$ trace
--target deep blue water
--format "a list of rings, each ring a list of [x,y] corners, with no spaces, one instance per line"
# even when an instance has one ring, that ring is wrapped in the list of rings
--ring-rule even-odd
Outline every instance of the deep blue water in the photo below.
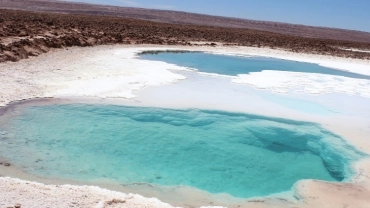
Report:
[[[247,74],[251,72],[260,72],[264,70],[269,70],[288,71],[295,72],[316,73],[341,76],[353,78],[366,79],[370,79],[370,76],[363,75],[349,72],[332,69],[315,64],[283,60],[271,58],[257,57],[245,57],[222,55],[198,52],[184,53],[169,53],[164,52],[156,54],[144,54],[140,55],[140,59],[162,61],[182,66],[196,69],[201,72],[235,76],[239,74]]]
[[[303,179],[317,179],[329,181],[341,181],[352,174],[348,164],[363,156],[338,137],[316,124],[236,113],[204,110],[176,110],[156,108],[131,107],[108,105],[98,105],[70,104],[68,105],[36,106],[26,108],[23,112],[0,125],[0,155],[30,173],[48,177],[83,181],[106,178],[114,180],[119,184],[127,184],[136,182],[170,186],[184,185],[198,188],[213,193],[228,193],[237,197],[261,196],[289,190],[296,181]]]

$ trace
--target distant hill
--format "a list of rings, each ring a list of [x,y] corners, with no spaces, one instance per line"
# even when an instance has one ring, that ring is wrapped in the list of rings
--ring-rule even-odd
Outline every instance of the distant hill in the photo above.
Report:
[[[212,26],[238,28],[244,28],[297,36],[324,39],[340,40],[362,42],[370,43],[370,33],[358,31],[332,28],[307,26],[301,25],[273,22],[249,20],[243,19],[206,15],[174,11],[135,8],[98,5],[81,3],[75,3],[52,0],[0,0],[0,8],[17,9],[32,11],[40,11],[64,13],[101,15],[119,17],[140,19],[166,23],[186,24]]]

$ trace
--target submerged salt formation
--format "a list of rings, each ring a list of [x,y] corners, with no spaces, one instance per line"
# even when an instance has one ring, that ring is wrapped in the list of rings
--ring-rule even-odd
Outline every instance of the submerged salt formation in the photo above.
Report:
[[[213,193],[227,193],[237,197],[247,198],[254,196],[261,196],[289,190],[296,181],[303,179],[318,179],[330,181],[342,181],[352,175],[350,163],[364,156],[347,144],[339,137],[323,129],[317,124],[243,114],[204,110],[175,110],[156,108],[130,107],[109,105],[95,105],[71,104],[67,105],[37,106],[29,107],[0,126],[3,135],[0,141],[0,151],[12,162],[30,173],[43,176],[82,181],[109,179],[118,184],[146,183],[158,186],[190,186]]]

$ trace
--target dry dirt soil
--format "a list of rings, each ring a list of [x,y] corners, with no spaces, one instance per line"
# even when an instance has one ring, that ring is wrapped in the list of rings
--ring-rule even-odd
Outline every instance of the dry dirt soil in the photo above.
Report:
[[[97,15],[77,14],[70,14],[50,12],[36,12],[20,10],[0,9],[0,62],[9,61],[17,61],[31,56],[35,56],[48,51],[52,48],[61,48],[73,46],[90,46],[104,44],[156,44],[179,45],[192,45],[191,42],[199,41],[208,42],[215,42],[227,45],[238,45],[260,47],[278,48],[296,52],[301,52],[317,54],[321,54],[364,59],[370,59],[370,53],[367,52],[351,51],[342,50],[342,48],[354,48],[364,50],[370,50],[370,43],[340,40],[316,38],[310,38],[293,35],[289,35],[258,30],[254,30],[242,28],[233,28],[209,26],[204,26],[192,24],[180,24],[157,22],[152,21],[117,17]]]
[[[65,13],[76,14],[83,14],[102,15],[120,17],[149,20],[160,22],[182,24],[191,24],[213,26],[221,27],[242,28],[266,31],[297,36],[306,37],[342,40],[364,42],[370,43],[370,33],[366,32],[357,31],[323,27],[316,27],[284,23],[263,21],[248,20],[244,19],[197,14],[184,12],[136,8],[88,4],[84,3],[77,3],[55,0],[0,0],[0,7],[3,8],[18,9],[32,11],[41,11]]]

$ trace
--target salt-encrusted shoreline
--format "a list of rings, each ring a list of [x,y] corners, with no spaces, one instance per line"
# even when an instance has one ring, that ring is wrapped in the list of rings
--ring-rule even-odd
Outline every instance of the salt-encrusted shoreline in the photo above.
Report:
[[[110,98],[125,98],[130,99],[135,97],[134,92],[148,86],[155,86],[179,81],[185,77],[169,71],[166,69],[183,70],[188,69],[167,63],[133,59],[135,53],[147,50],[161,50],[174,49],[201,51],[234,55],[257,56],[262,56],[314,63],[366,75],[370,75],[370,60],[357,60],[306,54],[296,54],[280,50],[244,47],[212,47],[146,46],[138,48],[131,46],[99,46],[91,48],[72,48],[68,50],[60,50],[14,63],[0,63],[0,77],[1,87],[0,106],[4,106],[10,102],[41,97],[53,97],[61,95],[71,95]],[[359,93],[364,96],[370,96],[370,81],[365,80],[360,85],[350,78],[345,78],[342,82],[332,78],[326,79],[311,74],[309,80],[304,73],[285,73],[283,77],[289,79],[288,85],[285,79],[277,79],[273,82],[262,82],[274,72],[264,71],[233,78],[233,82],[251,85],[258,88],[281,92],[286,91],[294,87],[299,87],[302,83],[302,77],[304,78],[308,93],[323,93],[335,90],[351,94]],[[321,86],[316,86],[317,81],[323,82],[332,87],[327,89]],[[256,78],[260,81],[255,83]]]
[[[368,75],[370,74],[370,61],[338,58],[304,54],[296,54],[283,51],[268,49],[240,47],[191,47],[149,46],[138,48],[130,46],[101,46],[90,48],[72,48],[68,50],[60,50],[27,60],[23,60],[17,63],[6,63],[0,64],[0,82],[5,84],[0,86],[0,107],[15,101],[40,97],[79,96],[110,98],[123,98],[132,99],[136,96],[135,92],[148,86],[155,86],[178,82],[187,78],[167,69],[180,70],[188,70],[185,68],[161,62],[156,62],[134,59],[135,53],[147,50],[156,50],[179,49],[248,56],[262,56],[314,63]],[[71,207],[77,199],[73,197],[77,191],[89,196],[85,199],[81,196],[76,207],[92,207],[96,206],[105,207],[141,207],[145,204],[154,207],[171,207],[170,205],[162,203],[155,199],[146,199],[137,195],[128,195],[116,192],[112,192],[94,187],[66,186],[55,186],[23,181],[2,177],[0,181],[0,200],[11,204],[18,203],[15,197],[21,194],[27,196],[22,199],[23,207],[31,207],[50,206],[60,203],[61,207]],[[343,192],[337,191],[338,187],[356,196],[358,200],[353,202],[357,207],[366,202],[370,187],[368,178],[370,171],[365,168],[370,161],[362,161],[357,164],[359,173],[354,179],[356,183],[339,184],[331,188],[332,184],[309,180],[298,182],[296,192],[297,196],[302,197],[303,201],[297,203],[287,202],[280,207],[291,207],[295,206],[306,207],[323,204],[326,198],[318,196],[326,191],[333,192],[333,196],[340,196],[343,202],[353,199],[349,197],[342,196]],[[258,203],[254,203],[252,207],[272,207],[271,201],[261,199]],[[51,200],[34,200],[45,195]],[[271,86],[268,90],[279,89],[279,86]],[[351,136],[352,132],[342,131],[347,136]],[[363,94],[368,93],[365,86]],[[364,148],[365,151],[370,152],[370,148]],[[112,201],[115,197],[119,198],[116,202]],[[53,200],[52,196],[59,196]],[[272,204],[277,208],[277,204]]]
[[[136,194],[126,194],[92,186],[53,185],[45,185],[40,183],[24,181],[22,180],[5,177],[0,177],[0,207],[13,207],[17,204],[19,204],[23,207],[31,208],[50,207],[85,207],[96,208],[119,207],[125,207],[140,208],[144,207],[153,208],[159,207],[166,208],[170,208],[174,207],[155,198],[146,198]]]

